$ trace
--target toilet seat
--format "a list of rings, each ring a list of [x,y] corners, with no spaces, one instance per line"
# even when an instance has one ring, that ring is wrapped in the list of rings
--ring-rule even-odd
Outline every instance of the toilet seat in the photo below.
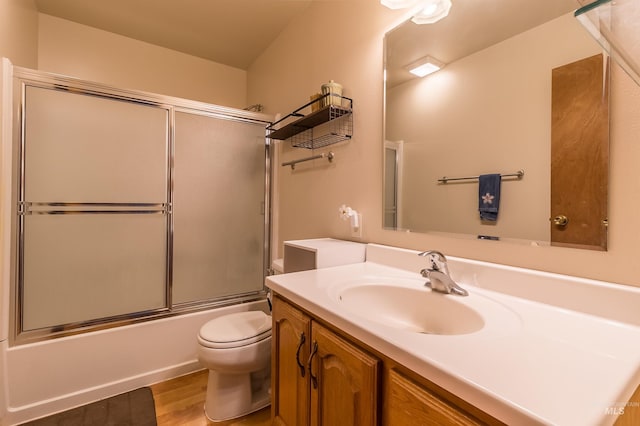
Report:
[[[225,315],[211,320],[202,326],[198,335],[198,339],[201,345],[210,348],[220,349],[242,347],[265,339],[271,336],[271,329],[272,325],[270,316],[261,311],[246,311]]]

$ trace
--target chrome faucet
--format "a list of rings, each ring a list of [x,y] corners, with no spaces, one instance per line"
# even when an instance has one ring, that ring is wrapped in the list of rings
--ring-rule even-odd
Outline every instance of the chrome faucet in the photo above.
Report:
[[[441,252],[432,250],[419,253],[419,256],[423,257],[427,257],[431,264],[430,267],[421,270],[420,273],[423,277],[430,280],[424,284],[429,287],[434,291],[449,294],[454,294],[462,296],[468,296],[468,292],[457,284],[450,276],[447,264],[447,259]]]

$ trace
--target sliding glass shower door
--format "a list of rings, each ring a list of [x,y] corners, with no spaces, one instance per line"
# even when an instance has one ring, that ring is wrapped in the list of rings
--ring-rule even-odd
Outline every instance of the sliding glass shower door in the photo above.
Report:
[[[63,85],[49,76],[33,78],[14,77],[14,90],[20,93],[14,108],[22,120],[15,148],[16,210],[15,243],[15,341],[24,342],[145,319],[265,297],[263,284],[268,250],[268,147],[265,142],[265,121],[246,113],[199,103],[117,90],[65,78]]]
[[[24,137],[22,143],[22,173],[19,218],[21,229],[20,267],[22,308],[21,327],[23,331],[87,322],[101,318],[167,308],[167,217],[169,126],[169,111],[165,108],[28,85],[24,89]]]
[[[174,304],[214,299],[259,291],[263,285],[264,262],[265,190],[265,130],[263,124],[240,122],[200,113],[180,111],[175,114],[175,153],[173,207],[174,232],[173,245],[173,274],[172,299]]]

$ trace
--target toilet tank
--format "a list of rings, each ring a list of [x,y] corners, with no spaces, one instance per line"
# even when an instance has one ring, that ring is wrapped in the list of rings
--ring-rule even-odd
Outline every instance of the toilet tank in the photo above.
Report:
[[[364,262],[365,258],[366,244],[328,238],[323,238],[319,239],[293,240],[284,242],[284,251],[283,268],[285,273],[344,265],[347,264]]]

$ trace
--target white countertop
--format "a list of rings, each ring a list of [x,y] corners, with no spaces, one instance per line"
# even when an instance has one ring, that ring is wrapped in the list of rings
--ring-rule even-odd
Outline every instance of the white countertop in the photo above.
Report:
[[[354,337],[507,424],[608,425],[615,423],[614,407],[624,407],[640,382],[640,327],[630,324],[509,295],[458,281],[471,294],[467,297],[446,295],[480,310],[485,320],[485,327],[475,333],[460,335],[420,334],[387,326],[375,320],[376,312],[371,312],[372,321],[345,311],[335,296],[336,289],[350,281],[393,282],[422,286],[424,279],[417,273],[368,261],[362,263],[267,277],[266,286],[323,320],[343,330]]]

